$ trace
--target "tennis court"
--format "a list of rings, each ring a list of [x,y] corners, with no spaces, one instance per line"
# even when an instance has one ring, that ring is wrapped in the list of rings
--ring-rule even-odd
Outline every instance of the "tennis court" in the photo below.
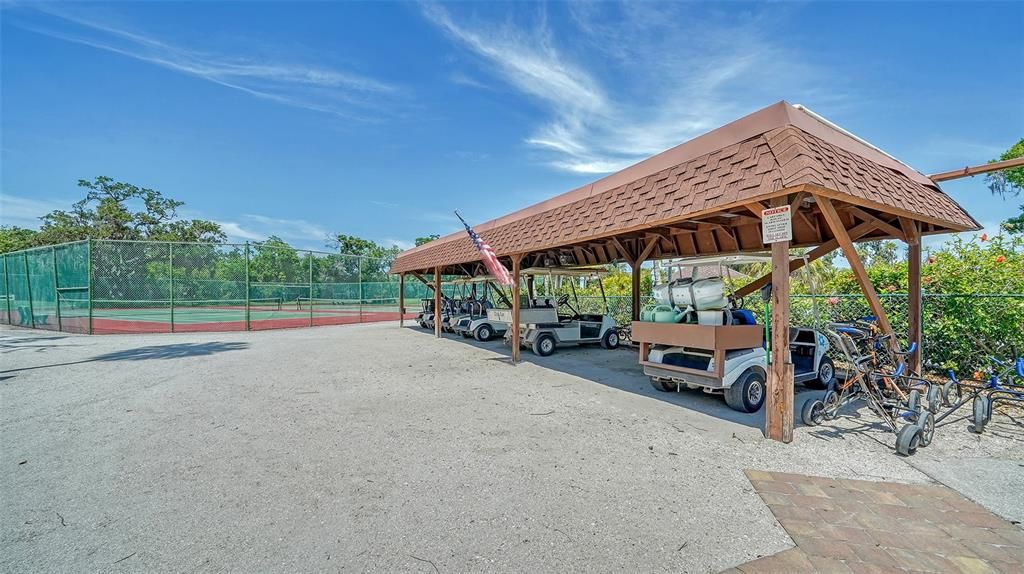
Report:
[[[262,244],[215,244],[89,240],[0,255],[0,323],[56,331],[98,334],[261,330],[398,320],[400,282],[389,271],[391,260],[335,253],[296,250],[287,246]],[[429,297],[429,290],[424,284],[404,284],[406,302]]]
[[[321,299],[304,298],[293,301],[283,301],[278,297],[249,300],[173,301],[131,301],[128,306],[118,301],[93,301],[92,332],[96,334],[224,331],[261,330],[399,320],[398,304],[377,304]],[[77,322],[88,321],[88,317],[79,313],[72,320]],[[67,328],[68,318],[61,318]],[[416,315],[407,313],[407,319]]]

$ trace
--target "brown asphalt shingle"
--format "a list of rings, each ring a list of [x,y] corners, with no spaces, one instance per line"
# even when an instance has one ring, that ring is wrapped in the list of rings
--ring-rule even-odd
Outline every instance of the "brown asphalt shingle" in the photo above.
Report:
[[[812,184],[871,203],[878,210],[907,210],[954,230],[979,228],[976,221],[924,176],[843,133],[782,102],[585,187],[475,228],[500,256],[552,248],[651,226],[675,223],[691,215],[742,202],[752,201],[801,184]],[[466,233],[459,232],[402,253],[393,264],[392,272],[410,271],[480,260]],[[736,132],[748,138],[706,153],[692,154],[716,145]],[[677,164],[665,165],[675,158],[683,158]]]

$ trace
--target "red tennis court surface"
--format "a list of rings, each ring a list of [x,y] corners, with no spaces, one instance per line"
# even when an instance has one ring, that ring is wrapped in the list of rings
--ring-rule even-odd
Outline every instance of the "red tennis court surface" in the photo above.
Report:
[[[92,322],[92,334],[112,334],[194,332],[246,331],[245,319],[233,320],[192,322],[182,321],[172,324],[168,321],[110,317],[93,317]],[[287,313],[285,317],[251,318],[249,322],[249,330],[263,330],[395,321],[400,318],[397,308],[393,311],[368,311],[348,313],[322,313],[298,316],[294,313]],[[77,333],[89,333],[89,317],[68,317],[61,320],[61,331]],[[59,326],[55,324],[36,327],[57,330]],[[409,319],[415,318],[416,314],[407,312],[404,318]]]

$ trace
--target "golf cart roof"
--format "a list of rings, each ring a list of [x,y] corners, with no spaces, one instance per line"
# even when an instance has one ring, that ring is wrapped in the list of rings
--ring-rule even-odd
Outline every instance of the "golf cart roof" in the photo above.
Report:
[[[451,280],[450,283],[457,284],[463,284],[482,283],[491,282],[496,280],[493,276],[489,275],[481,275],[472,277],[458,278]]]
[[[580,277],[602,277],[609,274],[608,270],[603,267],[562,267],[536,268],[523,269],[520,274],[533,276],[542,275]]]
[[[739,265],[757,263],[770,263],[772,259],[770,255],[748,254],[742,254],[739,255],[712,256],[671,260],[666,263],[672,266],[682,265],[694,267]],[[792,260],[802,259],[804,256],[791,256]]]

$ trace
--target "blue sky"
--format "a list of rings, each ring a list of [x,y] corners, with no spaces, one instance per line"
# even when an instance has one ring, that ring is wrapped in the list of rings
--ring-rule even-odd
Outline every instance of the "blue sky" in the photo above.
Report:
[[[2,10],[0,223],[35,227],[38,216],[81,197],[75,181],[102,175],[157,189],[188,204],[184,215],[221,221],[233,240],[258,240],[275,233],[298,247],[321,248],[328,233],[341,232],[407,247],[415,237],[458,229],[451,210],[458,208],[472,223],[486,220],[578,186],[781,99],[804,104],[927,174],[990,160],[1024,135],[1024,3],[674,3],[433,4],[429,3],[197,3],[27,4],[6,2]],[[1010,215],[1021,201],[991,198],[979,177],[942,186],[989,229]]]

